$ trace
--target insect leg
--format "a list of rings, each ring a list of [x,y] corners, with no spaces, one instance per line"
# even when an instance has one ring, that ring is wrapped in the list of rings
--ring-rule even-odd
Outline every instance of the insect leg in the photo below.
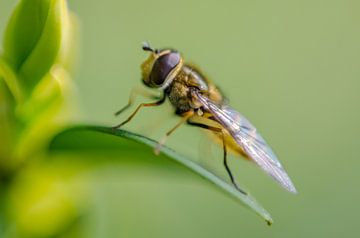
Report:
[[[138,94],[139,96],[139,94],[149,98],[157,99],[161,99],[159,97],[152,94],[148,92],[143,89],[138,87],[136,87],[132,88],[129,98],[128,103],[127,105],[126,105],[115,113],[115,116],[117,116],[127,109],[133,104],[135,99]]]
[[[151,103],[141,103],[136,109],[126,120],[119,124],[113,127],[113,129],[116,129],[122,126],[130,121],[142,107],[147,107],[158,106],[162,104],[165,101],[166,97],[164,94],[163,97],[158,101]]]
[[[170,135],[179,127],[186,122],[187,122],[188,119],[193,116],[194,112],[192,110],[181,115],[182,117],[180,121],[171,129],[167,132],[163,138],[159,141],[155,149],[154,150],[155,154],[157,154],[158,155],[162,146],[163,146]]]
[[[223,163],[226,170],[230,178],[231,182],[237,190],[245,195],[247,195],[247,193],[242,189],[238,186],[232,173],[228,165],[227,160],[227,149],[225,137],[225,133],[223,130],[223,129],[205,124],[191,121],[192,120],[188,120],[187,123],[190,125],[200,127],[204,129],[210,130],[214,132],[220,133],[222,138],[223,146]]]

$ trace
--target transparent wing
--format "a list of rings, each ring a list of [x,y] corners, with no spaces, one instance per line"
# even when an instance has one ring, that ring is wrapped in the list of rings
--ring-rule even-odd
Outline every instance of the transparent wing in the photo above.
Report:
[[[215,118],[232,136],[240,147],[241,147],[248,156],[251,159],[268,174],[281,184],[284,188],[293,193],[298,193],[292,182],[274,153],[253,125],[243,116],[238,112],[229,106],[225,105],[220,107],[210,100],[210,99],[198,92],[194,91],[193,94],[199,101]]]

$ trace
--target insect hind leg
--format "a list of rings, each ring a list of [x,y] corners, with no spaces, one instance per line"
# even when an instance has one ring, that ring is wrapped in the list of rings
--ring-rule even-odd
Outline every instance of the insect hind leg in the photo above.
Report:
[[[221,134],[223,147],[223,163],[225,168],[234,187],[240,192],[245,195],[247,195],[247,192],[240,188],[236,182],[235,178],[232,173],[228,165],[227,160],[227,149],[225,137],[225,133],[223,129],[206,124],[205,119],[204,117],[203,123],[195,122],[194,122],[189,119],[187,122],[190,125],[195,126],[212,131]]]

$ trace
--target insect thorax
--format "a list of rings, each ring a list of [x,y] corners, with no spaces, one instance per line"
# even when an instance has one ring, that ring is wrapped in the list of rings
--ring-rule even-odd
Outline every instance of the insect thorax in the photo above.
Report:
[[[169,86],[165,91],[167,94],[169,99],[172,104],[176,109],[176,113],[179,114],[201,107],[191,95],[190,90],[194,88],[203,91],[209,91],[209,86],[205,79],[194,69],[189,66],[185,65],[182,69],[177,75]]]

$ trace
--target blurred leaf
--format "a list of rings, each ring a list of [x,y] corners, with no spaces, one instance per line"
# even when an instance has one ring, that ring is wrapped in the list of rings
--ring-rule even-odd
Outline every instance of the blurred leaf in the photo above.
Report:
[[[12,148],[12,137],[10,129],[11,122],[9,112],[10,111],[9,107],[8,96],[9,96],[6,92],[5,88],[1,86],[3,86],[3,82],[0,81],[0,143],[0,178],[3,172],[2,169],[4,164],[8,161],[8,155]]]
[[[75,49],[77,41],[77,25],[76,18],[67,8],[66,0],[20,0],[12,14],[6,29],[4,41],[4,52],[0,59],[0,79],[3,79],[15,100],[11,107],[13,125],[6,125],[13,135],[12,150],[7,150],[8,163],[7,170],[13,170],[24,161],[28,159],[43,148],[56,132],[60,130],[66,122],[73,114],[73,106],[76,100],[70,76],[68,70],[72,68],[77,53]]]
[[[15,144],[16,148],[13,161],[15,164],[20,162],[25,159],[30,155],[42,150],[56,133],[63,128],[67,121],[72,117],[76,101],[76,95],[73,94],[73,85],[69,75],[67,73],[62,67],[53,67],[50,73],[45,76],[36,86],[27,101],[17,108],[17,114],[19,118],[21,118],[23,126],[22,130],[18,132],[17,139]]]
[[[20,103],[23,99],[22,90],[20,83],[17,79],[16,76],[12,70],[4,60],[5,59],[0,58],[0,80],[4,80],[9,90],[12,94],[16,102]]]
[[[157,146],[157,142],[146,137],[123,130],[113,130],[112,128],[96,126],[78,126],[66,130],[56,136],[50,144],[50,151],[76,150],[83,149],[83,150],[116,149],[125,152],[136,150],[148,151],[149,149],[153,149]],[[160,151],[167,156],[164,157],[174,161],[190,169],[202,177],[211,182],[241,203],[252,210],[265,219],[268,224],[272,224],[272,219],[269,213],[253,198],[249,195],[245,195],[241,193],[228,183],[189,159],[180,155],[171,149],[165,146],[163,146]],[[104,140],[103,134],[113,135],[119,138],[116,140]]]
[[[48,72],[55,61],[58,55],[61,44],[63,24],[67,24],[67,19],[68,15],[65,0],[21,0],[9,21],[5,34],[4,45],[4,58],[14,69],[20,76],[25,81],[22,83],[30,89]]]
[[[9,200],[9,210],[10,216],[16,225],[16,233],[23,234],[19,237],[29,236],[38,237],[48,237],[59,232],[66,227],[77,217],[76,202],[68,182],[55,170],[50,168],[33,167],[26,170],[15,179],[15,183],[11,187]]]

